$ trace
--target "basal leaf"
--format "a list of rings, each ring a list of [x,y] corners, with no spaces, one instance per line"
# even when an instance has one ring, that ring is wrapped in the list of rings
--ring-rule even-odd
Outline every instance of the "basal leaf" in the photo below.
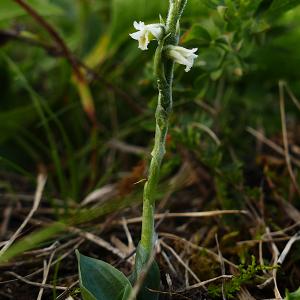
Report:
[[[81,292],[84,300],[126,300],[130,293],[132,288],[130,283],[123,273],[118,270],[106,262],[85,256],[76,251],[78,262],[79,273]]]
[[[97,300],[85,287],[81,285],[80,288],[81,294],[84,300]]]
[[[158,266],[156,262],[154,261],[151,266],[147,274],[143,284],[138,295],[137,300],[158,300],[158,294],[154,292],[149,291],[149,289],[158,290],[160,285],[160,274]],[[143,271],[147,264],[150,254],[143,248],[140,243],[137,248],[135,262],[135,268],[133,273],[130,278],[131,282],[134,284],[138,279],[138,278]]]

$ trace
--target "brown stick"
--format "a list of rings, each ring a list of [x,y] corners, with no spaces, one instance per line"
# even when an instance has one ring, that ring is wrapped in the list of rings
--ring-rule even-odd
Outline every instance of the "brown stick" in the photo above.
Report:
[[[22,0],[13,0],[19,5],[41,25],[50,35],[56,43],[58,47],[63,51],[64,57],[68,60],[71,65],[78,80],[83,81],[84,81],[84,78],[77,63],[68,47],[67,46],[64,41],[59,34],[53,27],[50,23],[49,23],[35,10],[28,4]]]
[[[132,110],[134,112],[137,114],[143,113],[144,111],[127,93],[118,87],[115,86],[109,82],[100,74],[96,72],[81,61],[73,54],[72,55],[73,59],[76,61],[77,65],[84,69],[87,75],[93,80],[97,80],[101,83],[109,90],[113,92],[120,97],[125,100],[125,101]],[[6,42],[11,39],[28,44],[29,45],[39,47],[44,49],[49,55],[59,57],[65,57],[64,53],[61,49],[56,46],[50,45],[34,39],[27,37],[21,35],[18,31],[12,30],[0,30],[0,44]]]

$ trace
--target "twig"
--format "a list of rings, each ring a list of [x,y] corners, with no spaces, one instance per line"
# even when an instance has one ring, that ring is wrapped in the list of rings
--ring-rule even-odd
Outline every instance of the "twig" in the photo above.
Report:
[[[189,270],[185,269],[185,276],[184,274],[185,278],[185,285],[186,287],[190,286],[189,275],[188,271]],[[189,261],[187,261],[187,266],[189,266]]]
[[[282,235],[300,225],[300,221],[297,222],[292,225],[281,230],[280,230],[273,232],[270,233],[271,236],[278,235]]]
[[[230,279],[234,276],[232,275],[222,275],[202,282],[200,283],[195,284],[188,287],[182,290],[176,291],[179,293],[180,293],[194,289],[201,287],[206,287],[204,286],[212,282],[222,279]]]
[[[243,287],[241,287],[240,291],[237,295],[239,300],[255,300],[254,296],[253,298],[252,296],[248,290],[247,288]]]
[[[202,99],[195,99],[195,103],[198,105],[207,112],[214,117],[216,117],[218,114],[218,110],[217,112],[216,108],[211,106]]]
[[[78,238],[76,238],[59,247],[61,249],[66,245],[68,244],[68,246],[71,244],[75,244],[71,249],[60,256],[55,260],[51,263],[51,267],[52,266],[56,264],[72,254],[73,252],[86,240],[80,237]],[[23,277],[24,278],[30,278],[42,272],[43,272],[44,268],[41,268]],[[17,279],[11,279],[13,280],[1,281],[0,284],[5,284],[17,281]]]
[[[88,240],[105,249],[111,252],[119,257],[123,259],[126,257],[126,254],[125,254],[118,249],[114,247],[109,243],[103,239],[89,232],[81,231],[83,230],[73,227],[69,227],[66,229],[71,232],[77,234],[82,237]]]
[[[77,280],[68,287],[67,288],[65,291],[56,297],[56,300],[67,299],[65,300],[69,299],[64,297],[66,296],[70,293],[72,288],[78,284],[79,284],[79,280]]]
[[[291,203],[287,201],[280,195],[275,191],[273,191],[273,195],[274,199],[278,202],[285,214],[295,222],[299,222],[300,218],[300,213],[297,208],[294,207]]]
[[[248,126],[246,130],[255,137],[271,148],[279,154],[283,155],[284,156],[285,154],[284,149],[276,144],[274,142],[267,138],[261,133],[254,129]],[[300,168],[300,160],[297,159],[290,155],[291,162],[295,164],[296,166]]]
[[[24,221],[23,222],[10,239],[0,251],[0,257],[2,256],[13,243],[25,227],[35,212],[38,208],[40,201],[42,197],[43,190],[46,183],[46,175],[42,174],[39,174],[37,180],[37,187],[34,200],[33,206],[31,210]]]
[[[140,114],[145,111],[123,90],[107,81],[106,78],[89,67],[79,59],[69,50],[68,50],[73,60],[76,64],[77,68],[81,68],[85,70],[86,74],[93,80],[99,80],[105,87],[121,97],[121,99],[124,99],[128,105],[135,113]],[[8,31],[0,30],[0,37],[9,38],[35,46],[42,48],[49,54],[53,56],[57,56],[66,58],[65,53],[59,46],[57,47],[39,41],[31,38],[25,37],[21,35],[14,31]],[[66,60],[70,63],[69,59]],[[70,65],[74,68],[73,64]]]
[[[293,184],[299,196],[300,196],[300,190],[294,173],[292,168],[288,145],[287,130],[286,124],[285,109],[284,91],[283,87],[283,83],[281,80],[279,83],[279,95],[280,113],[281,117],[282,135],[284,148],[284,152],[287,168]]]
[[[56,251],[56,249],[51,253],[48,264],[46,262],[45,265],[45,270],[42,283],[44,286],[46,283],[47,279],[50,269],[52,261]],[[39,293],[37,299],[37,300],[41,300],[42,299],[43,291],[44,293],[44,289],[42,286],[39,291]]]
[[[73,70],[74,75],[77,82],[79,94],[81,95],[81,98],[85,97],[85,101],[82,101],[83,108],[89,118],[95,127],[97,129],[100,125],[97,121],[95,113],[94,101],[93,100],[89,90],[87,90],[87,81],[85,76],[81,69],[79,64],[59,33],[55,30],[53,26],[49,23],[31,6],[23,0],[14,0],[17,4],[23,8],[32,18],[46,30],[61,51],[63,56],[70,64]]]
[[[290,239],[281,253],[277,261],[278,264],[282,264],[284,261],[290,250],[292,246],[296,241],[300,240],[300,232],[299,232],[296,234]]]
[[[155,220],[167,218],[187,217],[188,218],[210,217],[227,214],[248,214],[248,212],[244,210],[215,210],[217,211],[197,212],[176,213],[165,213],[155,214],[154,216]],[[138,223],[142,221],[142,217],[137,217],[133,218],[127,219],[127,224],[131,224]],[[117,224],[122,224],[122,222],[118,221]]]
[[[176,277],[177,273],[169,258],[164,250],[161,250],[160,253],[166,262],[173,275],[175,275]]]
[[[166,273],[165,276],[168,287],[168,292],[169,296],[171,296],[171,292],[173,288],[173,283],[169,273]]]
[[[0,238],[4,237],[7,230],[7,229],[10,219],[12,211],[12,206],[10,202],[7,207],[3,210],[3,219],[0,230]]]
[[[74,58],[71,52],[59,34],[53,27],[50,23],[49,23],[32,7],[28,4],[22,0],[13,0],[19,5],[41,25],[50,35],[56,43],[63,53],[65,58],[68,60],[71,65],[78,80],[82,81],[85,79],[84,78],[79,67],[77,62]]]
[[[289,87],[286,82],[283,82],[283,84],[288,94],[297,108],[298,108],[299,111],[300,109],[300,102],[293,93]]]
[[[220,260],[218,255],[214,252],[209,249],[197,245],[183,238],[173,234],[169,233],[159,232],[159,236],[161,236],[167,239],[177,240],[187,244],[190,247],[199,251],[202,251],[207,254],[214,258],[216,261],[220,263]],[[224,262],[231,266],[232,267],[238,270],[239,268],[239,267],[230,261],[223,257]]]
[[[150,288],[147,290],[158,293],[159,294],[165,295],[169,295],[170,297],[170,299],[184,299],[191,300],[191,298],[185,296],[179,293],[171,291],[165,291],[150,289]]]
[[[272,259],[274,268],[272,271],[272,276],[274,284],[274,292],[275,298],[283,299],[279,291],[277,283],[277,268],[276,268],[279,255],[279,251],[275,243],[273,242],[271,242],[272,256],[273,256]],[[268,236],[270,232],[269,228],[267,226],[266,228],[266,235]]]
[[[187,270],[198,283],[201,283],[201,281],[198,277],[181,258],[175,251],[175,250],[168,245],[164,242],[161,239],[160,243],[161,245],[170,251],[181,265]]]
[[[109,146],[122,152],[131,154],[138,155],[138,156],[148,154],[148,151],[143,147],[138,146],[129,144],[117,139],[113,138],[108,143]]]
[[[223,277],[226,273],[225,266],[223,258],[219,245],[219,243],[217,234],[215,234],[215,237],[217,248],[220,261],[221,271]],[[222,294],[223,300],[226,300],[224,288],[224,278],[222,281]]]
[[[118,192],[117,191],[117,185],[115,184],[107,184],[98,189],[94,190],[85,197],[80,204],[81,208],[82,207],[86,205],[97,201],[97,204],[101,204],[110,199],[116,196]]]
[[[203,124],[194,122],[193,124],[192,122],[192,126],[197,128],[207,133],[217,145],[218,146],[222,145],[221,144],[221,142],[217,135],[213,132],[210,128]]]
[[[22,281],[30,285],[31,285],[44,288],[54,289],[54,288],[58,290],[64,290],[68,289],[66,287],[50,285],[51,284],[44,284],[31,281],[30,281],[23,277],[13,272],[6,272],[9,274],[15,277],[21,281]]]
[[[128,252],[131,252],[135,249],[134,244],[131,233],[130,232],[127,225],[127,220],[124,218],[122,218],[123,226],[127,239],[128,243],[128,248],[130,251]]]
[[[28,44],[28,45],[35,46],[42,48],[46,51],[51,55],[56,56],[63,56],[63,52],[58,48],[52,45],[47,44],[37,39],[31,38],[27,36],[21,34],[21,32],[16,30],[0,30],[0,38],[7,40],[11,40],[11,39]]]
[[[285,241],[290,239],[290,237],[272,238],[271,237],[271,232],[270,235],[263,235],[263,238],[261,239],[253,240],[246,240],[237,242],[237,245],[241,246],[244,245],[251,245],[263,243],[267,243],[276,242]],[[269,236],[269,238],[265,238],[264,236]]]
[[[48,252],[52,252],[53,250],[57,250],[59,246],[59,242],[57,241],[51,245],[47,247],[30,251],[25,252],[24,254],[33,256],[38,257],[44,256],[49,254],[48,253]]]

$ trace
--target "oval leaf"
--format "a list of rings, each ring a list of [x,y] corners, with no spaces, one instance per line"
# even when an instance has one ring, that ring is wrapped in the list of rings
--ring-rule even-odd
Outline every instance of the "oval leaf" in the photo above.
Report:
[[[76,251],[78,262],[81,293],[84,300],[126,300],[128,297],[132,289],[131,285],[129,281],[124,274],[106,262],[85,256]]]
[[[153,292],[148,289],[158,290],[160,286],[160,274],[158,266],[156,262],[154,261],[151,266],[148,272],[141,288],[137,297],[137,300],[158,300],[158,293]],[[133,285],[138,279],[138,278],[143,271],[149,259],[150,255],[142,246],[143,245],[139,244],[136,251],[135,265],[133,274],[129,277]]]

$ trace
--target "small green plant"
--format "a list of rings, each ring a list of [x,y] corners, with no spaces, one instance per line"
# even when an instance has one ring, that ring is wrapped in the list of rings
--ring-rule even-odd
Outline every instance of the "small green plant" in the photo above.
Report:
[[[141,277],[144,277],[143,283],[137,296],[137,299],[158,299],[158,294],[149,291],[149,288],[154,289],[158,289],[160,284],[160,275],[158,267],[155,261],[152,261],[156,239],[154,224],[155,195],[159,177],[161,164],[165,153],[165,142],[168,129],[169,117],[172,110],[172,92],[173,68],[175,62],[186,66],[185,71],[188,72],[193,65],[197,49],[187,49],[178,45],[180,29],[179,21],[188,0],[170,0],[168,14],[166,22],[161,19],[160,23],[147,25],[142,22],[134,22],[134,27],[138,31],[129,35],[133,38],[138,41],[140,50],[147,50],[150,41],[156,39],[158,42],[154,60],[154,68],[157,81],[158,91],[158,101],[155,115],[156,121],[156,126],[154,147],[151,154],[152,158],[150,164],[148,178],[144,186],[142,227],[141,240],[137,248],[134,269],[129,279],[122,273],[110,265],[102,261],[87,257],[77,252],[81,291],[84,300],[116,300],[135,299],[135,292],[132,287]]]
[[[286,293],[286,296],[284,300],[299,300],[300,298],[300,287],[294,292],[289,292],[287,289],[285,293]]]
[[[225,296],[229,299],[234,299],[237,292],[239,292],[243,284],[246,284],[251,282],[261,271],[266,270],[272,270],[274,267],[265,266],[261,265],[257,265],[256,260],[254,256],[252,256],[252,260],[250,265],[246,266],[242,263],[239,267],[239,274],[234,276],[233,277],[232,279],[224,284],[224,292]],[[213,297],[220,297],[222,294],[222,288],[218,286],[212,285],[211,285],[208,290],[210,295]]]

